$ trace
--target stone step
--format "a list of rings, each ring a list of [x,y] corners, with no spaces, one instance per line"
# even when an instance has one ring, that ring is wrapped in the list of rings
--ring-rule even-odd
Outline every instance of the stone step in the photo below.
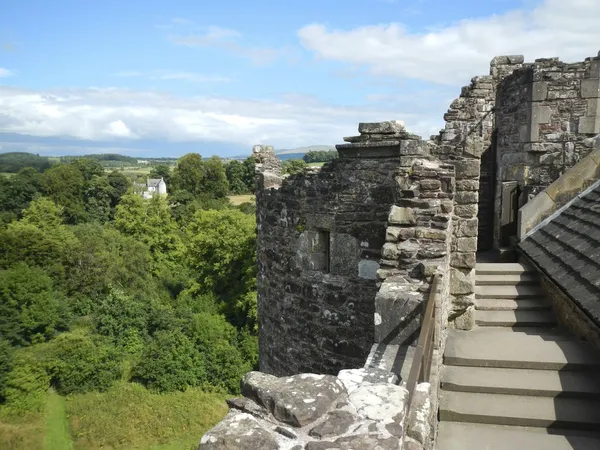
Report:
[[[519,275],[525,273],[535,273],[534,269],[528,266],[518,263],[477,263],[475,269],[477,275],[495,275],[499,274],[510,275]]]
[[[476,311],[475,316],[475,321],[478,326],[493,326],[516,327],[522,326],[531,327],[552,327],[556,325],[556,320],[554,314],[550,311],[539,311],[517,310],[511,311]]]
[[[600,450],[600,435],[591,432],[589,436],[579,436],[569,430],[556,430],[556,434],[547,434],[548,430],[541,428],[531,428],[495,425],[477,424],[454,422],[439,422],[436,450],[517,450],[528,449],[535,450],[539,449],[550,450]]]
[[[551,309],[551,304],[543,298],[532,298],[530,299],[476,299],[475,304],[477,310],[486,311],[492,311],[537,310],[546,310]]]
[[[476,286],[475,288],[476,298],[507,299],[515,299],[538,298],[544,296],[544,292],[537,286],[533,286],[495,285],[491,286]]]
[[[523,326],[516,327],[488,326],[487,327],[475,328],[470,331],[470,333],[483,333],[488,334],[489,332],[510,333],[510,334],[517,333],[524,333],[529,335],[533,334],[543,336],[545,340],[564,340],[573,341],[573,336],[566,334],[559,326],[553,327],[521,327]]]
[[[444,364],[450,365],[468,366],[552,370],[583,370],[600,368],[600,354],[583,341],[556,339],[543,335],[532,335],[520,332],[507,332],[503,334],[499,332],[481,332],[449,330],[444,357]]]
[[[591,398],[600,399],[600,372],[594,371],[568,371],[511,369],[476,367],[446,366],[443,370],[441,382],[443,390],[464,392],[521,395],[555,397],[559,396],[564,397]]]
[[[476,285],[480,286],[487,285],[534,285],[539,283],[539,277],[533,273],[511,274],[482,274],[476,273]]]
[[[470,393],[464,392],[442,391],[440,403],[440,420],[444,421],[467,422],[517,426],[593,430],[600,430],[600,401],[576,398],[521,396],[517,395]]]

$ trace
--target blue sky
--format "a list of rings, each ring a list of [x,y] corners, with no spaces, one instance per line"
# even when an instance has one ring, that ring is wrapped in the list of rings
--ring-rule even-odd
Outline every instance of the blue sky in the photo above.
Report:
[[[249,153],[253,144],[262,143],[284,148],[340,143],[343,136],[355,134],[358,121],[403,120],[409,129],[426,137],[442,128],[445,109],[472,76],[487,73],[489,60],[497,54],[523,54],[528,58],[559,56],[567,62],[595,55],[600,47],[599,0],[539,0],[494,0],[478,1],[456,0],[358,0],[214,1],[196,0],[146,1],[4,0],[0,17],[0,151],[33,151],[45,154],[57,154],[111,151],[148,156],[178,156],[189,151],[226,156]]]

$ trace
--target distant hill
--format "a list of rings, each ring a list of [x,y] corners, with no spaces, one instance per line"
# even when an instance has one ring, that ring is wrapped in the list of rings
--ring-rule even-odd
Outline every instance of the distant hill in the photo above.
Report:
[[[37,171],[42,172],[51,166],[51,161],[46,157],[42,157],[35,154],[23,152],[11,152],[0,154],[0,172],[11,173],[16,173],[25,167],[34,167]]]
[[[335,150],[335,145],[313,145],[311,146],[302,147],[291,149],[287,149],[275,150],[275,154],[279,156],[280,155],[296,154],[303,155],[311,151],[324,151]],[[290,158],[285,158],[288,159]]]
[[[279,150],[275,149],[275,153],[279,159],[283,160],[292,159],[301,159],[307,153],[311,151],[324,151],[335,150],[335,145],[312,145],[310,146],[302,147],[290,149],[283,149]],[[250,155],[238,155],[229,158],[229,159],[242,160],[246,159]]]

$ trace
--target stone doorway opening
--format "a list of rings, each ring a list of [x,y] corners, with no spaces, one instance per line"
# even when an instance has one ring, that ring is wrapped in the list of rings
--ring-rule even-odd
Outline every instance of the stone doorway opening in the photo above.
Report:
[[[479,193],[478,204],[478,251],[487,251],[493,249],[494,239],[494,215],[495,193],[496,163],[497,129],[492,134],[491,144],[483,153],[481,157]]]

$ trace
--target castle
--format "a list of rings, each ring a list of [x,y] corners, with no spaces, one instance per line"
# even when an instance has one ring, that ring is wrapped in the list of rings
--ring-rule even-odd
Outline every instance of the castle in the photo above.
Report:
[[[496,56],[491,62],[490,75],[474,77],[445,113],[445,128],[427,141],[409,132],[401,122],[360,123],[357,135],[336,146],[340,157],[318,169],[287,177],[281,175],[281,165],[269,146],[254,147],[259,175],[257,195],[259,352],[261,374],[251,373],[242,382],[244,401],[266,408],[252,429],[266,430],[269,420],[298,427],[293,438],[281,432],[261,448],[430,448],[436,440],[438,407],[442,421],[464,421],[454,407],[440,404],[440,367],[464,356],[446,353],[463,351],[477,328],[489,326],[545,325],[548,316],[510,311],[515,322],[507,323],[503,311],[518,300],[549,298],[557,321],[578,338],[583,338],[600,348],[600,225],[600,186],[600,55],[575,63],[564,63],[553,57],[525,64],[523,56]],[[320,374],[320,390],[329,401],[318,418],[290,421],[289,416],[301,411],[277,400],[291,395],[278,380],[285,380],[302,394],[307,388],[301,373]],[[432,340],[424,345],[429,354],[426,383],[406,387],[412,354],[422,354],[416,342],[425,325],[425,311],[434,311]],[[357,393],[361,388],[376,398],[407,397],[405,404],[386,416],[359,412],[365,407]],[[315,428],[330,426],[334,419],[323,419],[327,410],[329,415],[357,414],[369,427],[324,435]],[[200,448],[221,449],[217,443],[239,438],[222,424],[204,437]],[[257,410],[234,402],[225,424],[249,418],[234,414],[237,410],[254,417]],[[535,267],[535,280],[525,265],[478,266],[478,260],[517,261]],[[354,408],[350,414],[336,390],[341,379]],[[540,276],[541,287],[522,288],[523,279],[535,284]],[[514,332],[514,341],[529,345],[527,337]],[[305,435],[302,428],[316,420],[320,424]],[[438,433],[452,435],[454,429],[445,424]],[[411,402],[420,402],[417,415],[411,415]],[[516,276],[514,287],[505,283]]]

